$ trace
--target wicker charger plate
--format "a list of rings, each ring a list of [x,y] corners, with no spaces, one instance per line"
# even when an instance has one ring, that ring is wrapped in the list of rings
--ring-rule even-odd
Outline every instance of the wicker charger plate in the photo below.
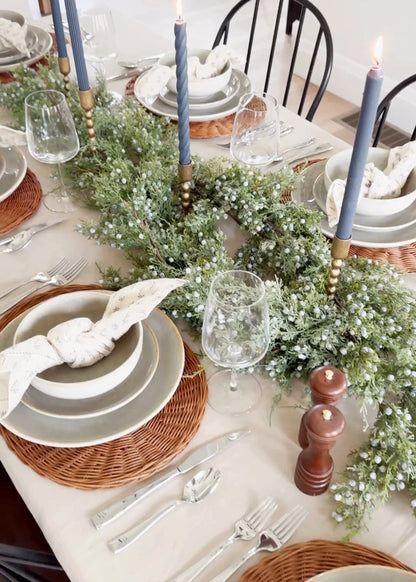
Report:
[[[193,139],[201,139],[227,137],[231,136],[235,114],[231,114],[223,118],[204,122],[190,122],[190,137]],[[130,79],[126,85],[125,92],[125,96],[134,96],[134,85],[137,77]],[[176,124],[176,121],[172,122]]]
[[[346,544],[323,540],[313,540],[305,543],[294,544],[272,554],[264,559],[244,573],[239,582],[303,582],[316,575],[335,568],[352,565],[373,564],[394,567],[411,572],[415,571],[386,553],[357,544],[352,543]]]
[[[42,200],[42,189],[38,179],[32,171],[28,169],[22,182],[13,194],[0,203],[0,234],[6,233],[19,225],[33,215],[38,209]]]
[[[201,369],[199,360],[189,347],[185,345],[185,365],[183,377],[174,395],[165,407],[150,421],[132,433],[112,441],[95,446],[72,448],[65,448],[45,446],[30,442],[13,434],[1,426],[0,431],[8,446],[18,457],[24,463],[41,475],[62,485],[88,490],[117,487],[131,482],[144,480],[162,469],[184,450],[198,430],[204,414],[208,391],[206,375]],[[64,293],[89,289],[101,289],[94,285],[71,285],[64,288],[54,289],[37,295],[18,304],[0,320],[0,330],[25,310],[51,297]]]

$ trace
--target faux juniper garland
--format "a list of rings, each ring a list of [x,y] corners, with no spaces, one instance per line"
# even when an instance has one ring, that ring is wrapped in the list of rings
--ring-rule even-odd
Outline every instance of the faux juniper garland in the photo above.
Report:
[[[335,301],[328,299],[325,291],[330,265],[330,250],[320,229],[320,214],[291,203],[281,204],[282,191],[294,188],[299,178],[289,170],[266,174],[243,167],[227,159],[193,160],[193,205],[191,213],[183,214],[178,192],[176,128],[168,120],[150,115],[132,98],[117,102],[101,88],[97,91],[94,118],[98,147],[96,154],[91,153],[76,90],[73,86],[68,99],[78,127],[82,145],[79,155],[65,166],[74,186],[86,202],[98,210],[98,220],[79,225],[80,231],[100,244],[109,244],[124,253],[132,267],[124,275],[115,267],[103,271],[103,283],[118,288],[137,280],[158,277],[185,277],[189,283],[168,296],[163,306],[173,317],[186,319],[195,331],[199,333],[210,280],[219,269],[240,268],[255,272],[266,281],[270,312],[271,341],[268,353],[260,365],[262,371],[277,381],[275,390],[290,389],[294,377],[305,381],[316,366],[334,365],[346,372],[349,384],[348,394],[362,400],[363,423],[367,407],[376,407],[376,417],[367,441],[348,458],[346,469],[332,488],[335,521],[344,522],[350,537],[362,528],[374,509],[398,491],[406,489],[412,511],[416,505],[415,415],[416,377],[416,307],[414,294],[405,287],[399,273],[390,265],[354,256],[344,263]],[[12,113],[18,126],[22,126],[25,94],[43,87],[62,89],[62,82],[54,60],[46,67],[41,67],[37,73],[23,67],[16,71],[17,82],[0,87],[0,105]],[[232,257],[228,252],[223,225],[225,220],[236,220],[245,234],[245,243]]]

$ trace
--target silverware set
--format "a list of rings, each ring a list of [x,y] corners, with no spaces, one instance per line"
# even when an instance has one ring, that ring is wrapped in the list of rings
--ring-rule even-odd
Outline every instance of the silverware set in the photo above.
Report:
[[[230,546],[239,541],[251,541],[258,535],[258,543],[250,548],[244,555],[215,578],[212,582],[225,582],[236,570],[257,553],[264,550],[273,551],[280,549],[293,535],[307,515],[305,510],[297,506],[285,514],[271,525],[266,527],[279,505],[273,498],[268,497],[235,522],[233,532],[221,543],[192,565],[175,576],[168,582],[192,582],[219,556]],[[173,478],[198,466],[250,433],[248,429],[241,430],[224,435],[199,447],[185,457],[184,461],[160,478],[146,486],[139,489],[123,499],[112,504],[92,517],[92,523],[99,530],[122,515],[151,493],[157,490]],[[138,540],[161,520],[181,505],[200,503],[216,490],[221,477],[220,471],[211,468],[197,472],[184,486],[182,497],[157,511],[154,515],[123,532],[108,542],[109,549],[116,554],[126,549]]]
[[[63,286],[68,284],[74,280],[85,268],[89,264],[85,257],[74,262],[70,263],[67,259],[63,259],[46,272],[39,272],[27,280],[2,293],[0,299],[5,298],[13,292],[28,284],[36,282],[40,282],[41,284],[20,295],[4,307],[0,307],[0,314],[5,312],[22,300],[28,297],[34,293],[48,286]]]

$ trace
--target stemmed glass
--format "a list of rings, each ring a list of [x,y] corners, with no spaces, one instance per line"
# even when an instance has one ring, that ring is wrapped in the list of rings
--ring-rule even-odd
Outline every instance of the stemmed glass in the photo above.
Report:
[[[251,366],[260,361],[267,352],[269,341],[269,327],[268,308],[263,281],[257,276],[244,270],[232,270],[218,274],[212,281],[205,309],[202,333],[202,346],[205,353],[215,364],[229,369],[215,373],[210,379],[209,404],[217,411],[224,414],[241,414],[252,409],[259,403],[261,396],[261,385],[251,373],[239,374],[237,370]]]
[[[278,156],[280,129],[278,104],[276,98],[269,94],[259,94],[252,92],[245,94],[241,97],[234,121],[230,147],[231,155],[238,161],[250,166],[261,167],[269,165]]]
[[[47,194],[44,198],[44,204],[50,210],[56,212],[71,212],[75,209],[64,184],[62,174],[61,163],[68,161],[74,157],[79,151],[79,142],[74,122],[65,97],[63,93],[53,90],[41,90],[29,94],[25,100],[26,134],[29,152],[38,161],[51,164],[57,164],[59,181],[59,188]]]

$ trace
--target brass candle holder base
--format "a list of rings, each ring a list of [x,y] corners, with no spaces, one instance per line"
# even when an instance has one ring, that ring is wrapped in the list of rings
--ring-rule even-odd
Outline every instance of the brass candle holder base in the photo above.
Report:
[[[344,240],[334,236],[332,243],[331,251],[332,260],[330,274],[328,280],[327,293],[330,298],[334,298],[343,261],[347,258],[351,242],[351,238]]]
[[[58,57],[58,61],[59,69],[63,77],[65,93],[68,95],[69,91],[69,80],[70,66],[70,62],[68,57]]]
[[[191,194],[190,192],[191,188],[190,184],[192,179],[192,163],[185,165],[178,163],[178,170],[179,178],[181,186],[181,198],[182,206],[185,211],[189,210],[191,202]]]
[[[92,111],[94,104],[94,100],[91,89],[87,90],[79,90],[79,97],[81,106],[84,110],[85,114],[87,130],[89,139],[91,143],[91,151],[96,151],[96,141]]]

